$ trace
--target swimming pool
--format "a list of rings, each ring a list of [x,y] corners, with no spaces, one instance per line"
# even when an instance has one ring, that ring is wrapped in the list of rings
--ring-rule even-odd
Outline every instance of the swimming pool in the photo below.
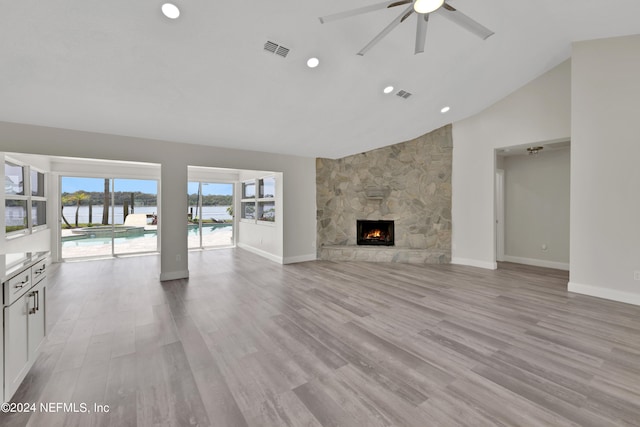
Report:
[[[89,228],[86,235],[71,235],[62,237],[62,249],[88,247],[111,246],[111,237],[103,235],[103,233],[93,234]],[[113,241],[116,246],[128,245],[147,250],[151,250],[153,243],[157,238],[157,231],[153,230],[147,230],[142,233],[134,235],[122,235],[117,234]],[[226,235],[231,233],[232,227],[232,223],[226,224],[203,224],[202,237],[222,234]],[[188,224],[188,238],[191,240],[199,236],[199,226],[196,224]]]
[[[62,240],[62,247],[64,248],[90,246],[111,245],[111,237],[88,237],[78,238],[74,236],[74,239]],[[157,239],[157,232],[153,231],[140,235],[113,238],[116,245],[142,239]]]

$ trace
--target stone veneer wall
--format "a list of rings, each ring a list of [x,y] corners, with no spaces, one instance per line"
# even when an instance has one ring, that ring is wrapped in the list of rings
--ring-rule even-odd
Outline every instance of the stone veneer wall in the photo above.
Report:
[[[318,258],[328,260],[351,260],[431,263],[449,263],[451,258],[451,195],[452,141],[451,124],[410,141],[335,160],[318,158],[316,162]],[[385,247],[357,246],[356,241],[356,219],[382,220],[395,220],[395,246]],[[383,193],[382,198],[373,198],[367,189]]]

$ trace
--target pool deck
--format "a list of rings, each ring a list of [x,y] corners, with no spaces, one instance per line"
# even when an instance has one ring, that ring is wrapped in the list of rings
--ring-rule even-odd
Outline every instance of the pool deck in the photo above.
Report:
[[[78,236],[79,234],[77,231],[79,229],[70,229],[62,228],[61,231],[61,238],[73,236]],[[145,232],[150,231],[157,231],[157,225],[148,225],[143,228],[145,228]],[[74,233],[75,230],[76,232]]]

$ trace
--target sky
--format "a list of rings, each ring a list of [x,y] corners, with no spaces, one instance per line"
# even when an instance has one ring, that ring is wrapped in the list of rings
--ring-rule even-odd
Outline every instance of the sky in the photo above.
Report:
[[[233,188],[233,184],[227,183],[224,184],[220,183],[203,183],[202,191],[203,195],[232,195]],[[198,182],[188,182],[188,194],[198,194]]]
[[[62,192],[72,193],[80,190],[88,192],[104,192],[104,178],[98,178],[62,177]],[[115,179],[115,191],[134,192],[138,191],[149,194],[157,194],[157,181],[153,180],[119,179]],[[213,183],[203,185],[203,194],[208,195],[232,195],[233,185],[228,183],[222,184]],[[187,190],[190,195],[198,192],[198,184],[190,182]]]

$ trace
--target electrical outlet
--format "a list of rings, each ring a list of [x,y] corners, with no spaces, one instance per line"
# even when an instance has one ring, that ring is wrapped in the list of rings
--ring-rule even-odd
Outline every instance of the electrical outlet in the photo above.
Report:
[[[639,281],[640,281],[640,271],[634,271],[634,280]]]

